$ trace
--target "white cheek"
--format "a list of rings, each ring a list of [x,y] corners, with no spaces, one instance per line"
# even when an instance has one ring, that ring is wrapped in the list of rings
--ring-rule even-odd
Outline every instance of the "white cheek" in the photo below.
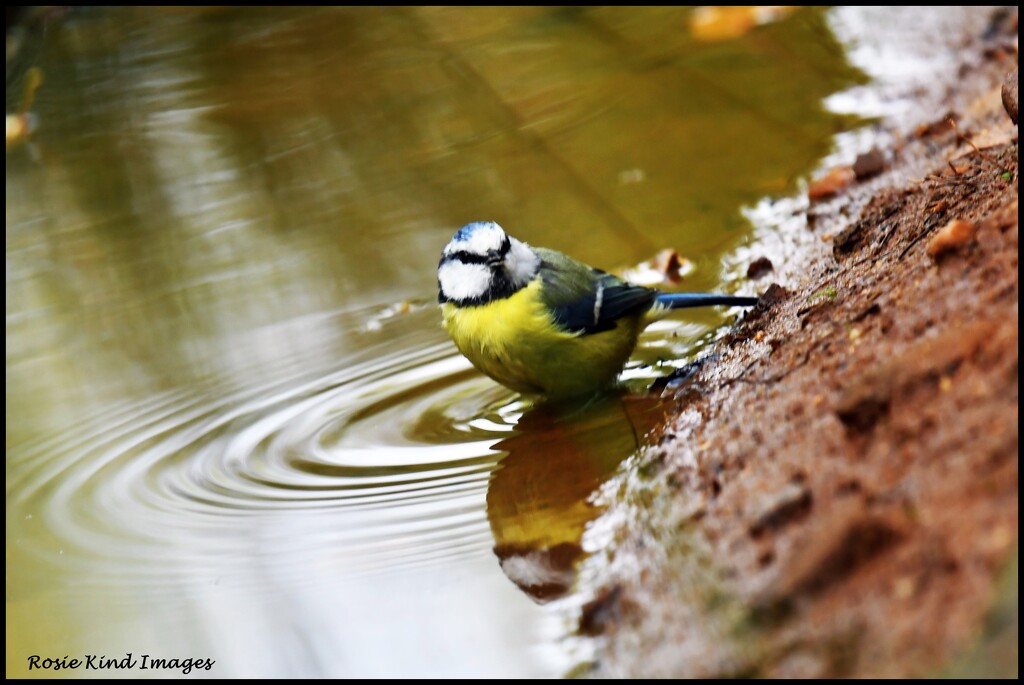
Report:
[[[451,300],[458,301],[481,297],[487,292],[491,282],[491,275],[487,266],[482,264],[468,264],[457,261],[445,262],[439,269],[438,277],[441,290],[445,297]]]
[[[511,281],[517,285],[523,285],[531,280],[536,274],[540,260],[534,251],[526,244],[513,238],[509,252],[505,260],[505,267],[509,274]]]

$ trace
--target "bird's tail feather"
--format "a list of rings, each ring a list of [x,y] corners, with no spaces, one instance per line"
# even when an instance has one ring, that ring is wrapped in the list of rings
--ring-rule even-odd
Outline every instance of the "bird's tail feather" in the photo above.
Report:
[[[721,305],[746,307],[757,305],[758,297],[735,296],[713,293],[659,293],[655,302],[662,307],[669,309],[690,308]]]

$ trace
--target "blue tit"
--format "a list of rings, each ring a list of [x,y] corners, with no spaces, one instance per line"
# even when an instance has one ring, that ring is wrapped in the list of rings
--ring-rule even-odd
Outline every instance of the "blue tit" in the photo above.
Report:
[[[459,229],[444,249],[438,268],[439,301],[444,326],[460,351],[483,373],[515,391],[558,399],[590,395],[612,385],[634,349],[641,330],[673,309],[714,305],[753,306],[758,298],[696,293],[666,293],[628,283],[615,276],[579,262],[558,251],[531,246],[508,235],[496,222],[473,222]]]

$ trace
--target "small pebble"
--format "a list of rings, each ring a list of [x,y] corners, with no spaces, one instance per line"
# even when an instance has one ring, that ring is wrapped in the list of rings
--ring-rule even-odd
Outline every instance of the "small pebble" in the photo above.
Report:
[[[751,279],[757,279],[772,271],[774,267],[770,259],[762,256],[750,263],[747,270],[747,277]]]
[[[853,170],[857,180],[864,180],[877,175],[883,171],[885,167],[885,159],[883,154],[878,148],[874,148],[868,152],[860,154],[856,159],[853,166]]]
[[[1018,123],[1018,70],[1015,69],[1004,78],[1001,91],[1003,105],[1008,115],[1015,125]]]

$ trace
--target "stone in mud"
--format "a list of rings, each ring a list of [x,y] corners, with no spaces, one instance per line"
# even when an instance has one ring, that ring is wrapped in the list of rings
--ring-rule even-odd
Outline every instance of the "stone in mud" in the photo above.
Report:
[[[1005,77],[1001,88],[1002,100],[1005,110],[1015,125],[1018,123],[1018,70],[1015,69]]]

